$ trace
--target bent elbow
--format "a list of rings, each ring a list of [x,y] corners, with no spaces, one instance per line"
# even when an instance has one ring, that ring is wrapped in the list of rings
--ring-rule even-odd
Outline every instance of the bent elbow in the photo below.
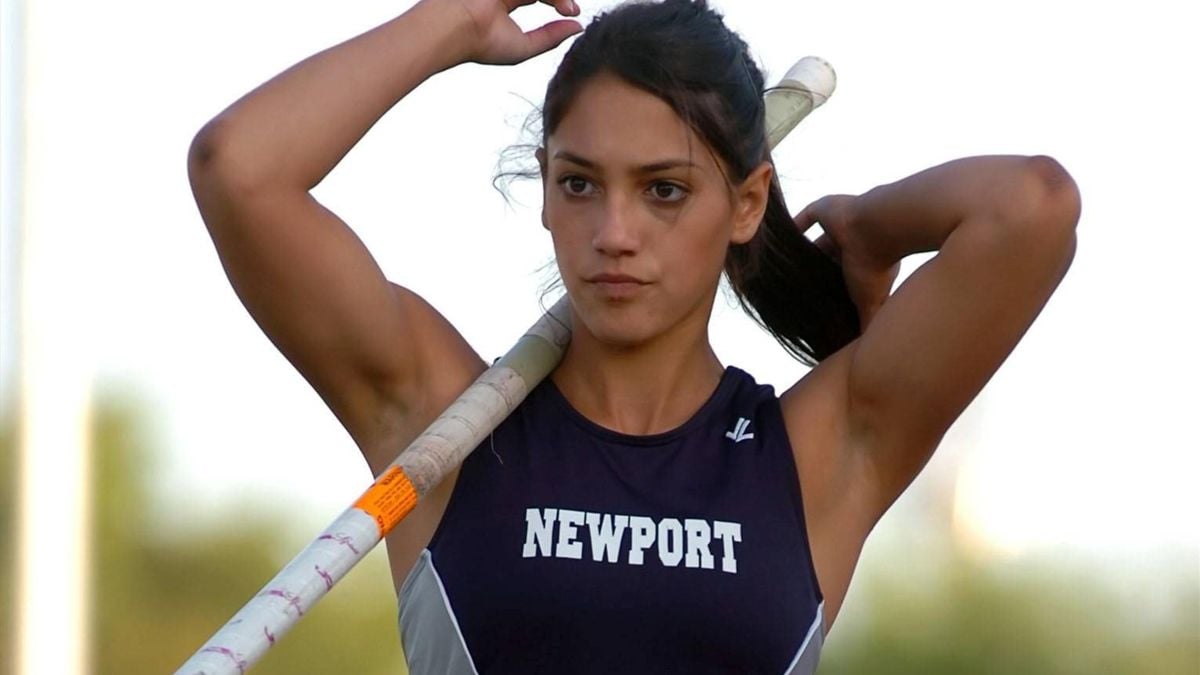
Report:
[[[1074,179],[1056,159],[1044,155],[1026,157],[1020,164],[1017,193],[1006,208],[1006,216],[1002,220],[1012,241],[1025,256],[1036,255],[1042,259],[1047,269],[1052,269],[1056,285],[1063,278],[1073,262],[1077,246],[1076,229],[1081,210],[1080,192]]]
[[[187,164],[189,176],[194,182],[196,176],[208,173],[213,173],[218,164],[218,160],[226,154],[221,147],[223,143],[220,118],[217,117],[206,123],[194,136],[189,147],[187,157]]]
[[[1067,170],[1055,158],[1045,155],[1035,155],[1027,158],[1023,164],[1022,184],[1029,203],[1024,206],[1026,211],[1024,220],[1041,231],[1052,230],[1061,235],[1070,234],[1072,239],[1081,214],[1081,197],[1077,183]]]
[[[188,150],[187,165],[189,180],[198,203],[217,194],[229,197],[246,197],[254,193],[263,182],[255,178],[247,163],[239,159],[238,145],[230,140],[225,121],[219,115],[204,125],[193,138]]]

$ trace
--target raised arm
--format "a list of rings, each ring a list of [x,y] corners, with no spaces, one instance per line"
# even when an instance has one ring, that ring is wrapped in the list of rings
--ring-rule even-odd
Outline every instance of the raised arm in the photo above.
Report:
[[[439,314],[413,293],[390,283],[352,229],[308,194],[389,108],[431,75],[463,62],[516,63],[553,47],[579,28],[573,21],[558,21],[526,34],[508,16],[512,8],[534,0],[424,0],[401,16],[359,36],[307,58],[243,97],[203,127],[194,139],[187,160],[194,195],[229,278],[240,299],[270,339],[316,389],[358,443],[373,470],[383,468],[433,414],[432,410],[461,390],[484,365],[465,341]],[[561,14],[575,13],[567,0],[558,2]]]
[[[875,188],[852,202],[848,232],[855,232],[865,267],[883,270],[911,253],[934,250],[938,252],[878,307],[861,337],[853,346],[848,375],[848,419],[854,446],[869,457],[880,510],[886,508],[913,479],[953,422],[1004,362],[1056,289],[1073,259],[1081,200],[1075,182],[1059,163],[1048,157],[993,156],[968,158],[940,165],[900,181]]]
[[[1073,259],[1080,200],[1076,184],[1060,164],[1049,157],[987,156],[952,161],[858,196],[830,195],[811,204],[795,219],[802,229],[820,223],[826,233],[817,243],[841,263],[850,294],[859,309],[863,335],[823,362],[781,398],[800,471],[818,571],[827,592],[827,611],[836,612],[863,542],[872,527],[927,462],[946,431],[1006,359],[1053,293]],[[901,258],[925,250],[938,252],[889,295]]]

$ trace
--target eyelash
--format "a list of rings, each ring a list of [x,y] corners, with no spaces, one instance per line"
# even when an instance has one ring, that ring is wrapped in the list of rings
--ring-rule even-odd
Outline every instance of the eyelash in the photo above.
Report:
[[[673,204],[681,202],[691,193],[683,186],[673,182],[660,180],[652,184],[648,191],[654,192],[659,186],[668,186],[675,189],[679,195],[676,199],[668,199],[656,196],[654,197],[659,201],[668,204]],[[591,185],[591,182],[580,176],[572,174],[568,174],[560,178],[557,182],[563,189],[568,197],[579,198],[584,198],[590,195],[574,193],[565,188],[568,182],[575,181],[583,181]]]

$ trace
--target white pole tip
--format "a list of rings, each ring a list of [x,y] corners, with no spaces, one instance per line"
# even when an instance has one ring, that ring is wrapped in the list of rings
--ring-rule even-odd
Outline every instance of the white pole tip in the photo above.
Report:
[[[830,64],[822,58],[814,56],[806,56],[798,61],[787,73],[783,79],[785,83],[790,81],[798,84],[813,94],[814,104],[818,106],[831,96],[836,87],[836,73]]]

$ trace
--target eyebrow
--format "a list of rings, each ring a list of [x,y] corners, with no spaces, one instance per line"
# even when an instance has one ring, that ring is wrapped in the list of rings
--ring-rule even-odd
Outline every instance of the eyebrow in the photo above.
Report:
[[[683,159],[667,159],[636,167],[635,173],[652,173],[680,167],[703,168],[689,160]],[[570,162],[594,170],[598,168],[597,164],[591,160],[565,150],[561,150],[555,153],[554,158]]]

